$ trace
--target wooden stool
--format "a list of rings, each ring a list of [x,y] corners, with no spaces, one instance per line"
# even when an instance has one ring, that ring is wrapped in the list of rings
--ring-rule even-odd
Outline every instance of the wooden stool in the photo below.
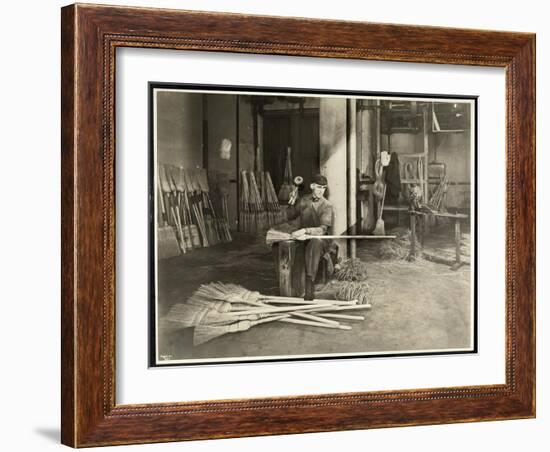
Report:
[[[276,253],[278,279],[280,295],[282,296],[303,297],[305,290],[305,248],[303,242],[290,240],[284,241],[278,243],[278,249]],[[325,259],[321,259],[317,273],[316,282],[325,284],[327,280],[327,268]]]
[[[305,267],[303,247],[296,241],[283,241],[278,243],[277,264],[280,295],[283,296],[302,297],[305,290]]]

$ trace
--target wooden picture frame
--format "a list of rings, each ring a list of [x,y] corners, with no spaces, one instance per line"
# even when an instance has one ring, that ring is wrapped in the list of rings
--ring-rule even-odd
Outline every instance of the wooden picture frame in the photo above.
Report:
[[[76,5],[62,8],[62,398],[62,443],[76,447],[188,440],[492,420],[535,417],[535,38],[533,34],[350,22],[87,5]],[[116,48],[136,47],[318,57],[502,67],[506,72],[506,383],[497,385],[333,394],[307,396],[133,405],[115,404],[115,110],[114,99]]]

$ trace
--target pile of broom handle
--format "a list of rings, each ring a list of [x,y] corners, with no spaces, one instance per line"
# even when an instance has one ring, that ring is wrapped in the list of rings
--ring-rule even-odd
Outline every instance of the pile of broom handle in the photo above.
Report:
[[[268,312],[256,313],[251,314],[247,313],[236,312],[233,314],[230,312],[225,315],[224,323],[228,321],[228,324],[245,320],[252,320],[256,318],[261,319],[269,319],[275,317],[279,317],[283,323],[294,323],[333,329],[351,330],[351,326],[343,324],[333,319],[328,315],[311,308],[311,311],[285,311],[281,310]],[[359,321],[366,319],[362,316],[343,316],[334,318]],[[334,308],[329,307],[328,310],[333,310]],[[366,304],[361,307],[367,308]],[[283,318],[288,320],[283,320]]]
[[[300,311],[304,312],[313,311],[323,312],[327,311],[329,312],[347,310],[363,310],[372,308],[371,304],[353,305],[340,305],[318,304],[303,304],[301,305],[297,305],[281,307],[270,306],[264,307],[252,307],[249,309],[235,309],[228,312],[240,315],[257,314],[272,313],[287,312]]]
[[[266,297],[261,302],[250,308],[240,308],[234,307],[230,312],[238,316],[257,315],[278,315],[282,313],[287,313],[291,316],[278,320],[279,322],[300,324],[325,328],[347,330],[351,330],[351,326],[342,324],[338,321],[332,319],[339,319],[351,321],[360,321],[365,319],[364,316],[357,316],[342,314],[333,314],[334,311],[371,309],[371,304],[357,305],[357,300],[348,301],[328,300],[315,300],[310,302],[292,297]],[[280,304],[291,304],[294,306],[272,306],[269,302]]]

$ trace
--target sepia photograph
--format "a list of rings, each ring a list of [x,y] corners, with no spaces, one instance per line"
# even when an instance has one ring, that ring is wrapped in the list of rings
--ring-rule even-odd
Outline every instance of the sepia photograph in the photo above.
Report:
[[[150,367],[269,361],[387,357],[477,352],[476,186],[477,136],[477,97],[397,93],[303,90],[286,88],[198,85],[149,82],[149,363]]]

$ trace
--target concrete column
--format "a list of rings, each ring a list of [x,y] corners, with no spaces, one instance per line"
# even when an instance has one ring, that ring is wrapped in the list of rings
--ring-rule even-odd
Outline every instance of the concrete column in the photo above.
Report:
[[[347,147],[346,124],[346,100],[338,98],[320,98],[320,128],[320,172],[327,177],[329,189],[329,199],[333,207],[334,214],[333,225],[333,234],[343,234],[347,228],[347,158],[346,153]],[[339,255],[344,258],[348,257],[346,240],[336,240],[339,247]]]
[[[377,154],[377,143],[379,136],[379,131],[377,128],[377,115],[379,110],[376,106],[376,101],[367,99],[362,101],[361,116],[362,137],[361,146],[361,171],[371,177],[375,178],[374,170],[374,166]],[[361,232],[364,233],[374,228],[376,220],[375,216],[373,195],[371,190],[366,199],[362,201],[362,215]]]
[[[428,124],[432,124],[428,122],[428,112],[427,108],[424,108],[423,113],[423,134],[424,138],[423,145],[423,151],[425,156],[423,159],[423,174],[418,176],[423,180],[422,184],[423,192],[423,202],[426,203],[428,202],[428,167],[429,145],[429,133]]]
[[[347,151],[348,187],[347,199],[348,203],[348,230],[351,235],[356,233],[357,212],[356,211],[357,182],[356,173],[357,132],[356,115],[356,99],[347,99],[347,121],[348,137],[347,141],[348,147]],[[349,248],[350,258],[356,258],[356,240],[349,240]]]

